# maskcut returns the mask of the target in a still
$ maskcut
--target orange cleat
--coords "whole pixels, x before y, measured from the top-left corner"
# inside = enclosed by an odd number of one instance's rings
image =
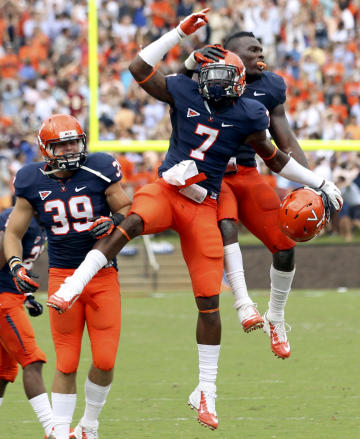
[[[51,295],[47,301],[46,303],[48,307],[53,308],[60,314],[61,314],[70,309],[73,304],[77,299],[80,295],[75,296],[71,301],[67,301],[63,299],[63,298],[56,295],[56,293],[52,295]]]
[[[217,396],[215,392],[206,390],[201,390],[197,387],[192,393],[189,397],[188,404],[192,409],[197,410],[198,414],[198,422],[202,425],[213,430],[217,429],[218,425],[218,419],[215,408],[215,400]]]
[[[242,325],[245,332],[248,333],[255,330],[262,328],[264,324],[264,320],[257,309],[257,305],[253,303],[248,303],[241,306],[237,309],[239,319]]]
[[[54,294],[49,297],[46,303],[48,307],[54,308],[59,314],[63,313],[72,307],[75,301],[80,297],[81,291],[79,292],[74,291],[75,289],[66,282],[67,278],[66,278],[64,283],[60,287]]]
[[[284,320],[280,321],[271,321],[267,318],[267,314],[265,312],[264,317],[264,331],[270,336],[271,342],[271,348],[273,352],[278,358],[285,359],[289,357],[291,353],[290,343],[287,338],[286,332],[289,332],[291,329],[290,325],[284,322]]]

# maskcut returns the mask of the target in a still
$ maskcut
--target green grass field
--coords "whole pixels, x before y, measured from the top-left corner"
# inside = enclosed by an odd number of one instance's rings
[[[114,382],[106,405],[100,417],[100,439],[201,439],[207,437],[226,439],[355,439],[360,437],[359,339],[358,310],[360,291],[351,290],[343,294],[328,290],[320,291],[301,290],[292,292],[287,307],[287,319],[293,328],[289,336],[292,346],[292,356],[286,361],[275,358],[270,349],[269,339],[261,330],[248,334],[243,333],[232,306],[231,292],[222,293],[221,306],[223,328],[222,347],[219,368],[217,409],[220,427],[214,433],[196,423],[196,414],[187,407],[187,397],[197,383],[198,371],[195,335],[196,310],[191,292],[164,294],[123,296],[123,325]],[[9,385],[0,412],[1,425],[0,439],[43,438],[42,430],[23,393],[21,371],[15,384]],[[44,375],[47,387],[50,391],[55,362],[46,311],[40,318],[32,319],[40,345],[48,355],[48,364],[44,366]],[[85,333],[82,358],[78,375],[78,403],[74,418],[74,427],[81,416],[84,408],[83,385],[90,361],[89,344]],[[252,295],[257,302],[261,311],[265,310],[268,298],[267,291],[253,291]],[[45,302],[45,296],[40,294],[41,301]]]

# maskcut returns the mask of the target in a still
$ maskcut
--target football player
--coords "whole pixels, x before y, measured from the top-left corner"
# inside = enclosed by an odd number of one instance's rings
[[[3,211],[0,215],[0,335],[0,405],[2,404],[6,387],[9,382],[14,382],[18,372],[18,363],[23,369],[23,382],[25,393],[45,432],[46,437],[53,438],[52,434],[53,422],[52,410],[42,377],[42,366],[46,361],[46,356],[36,343],[34,330],[25,312],[24,307],[28,310],[30,316],[36,317],[42,314],[43,310],[41,303],[35,300],[33,293],[39,285],[33,280],[29,288],[23,284],[22,277],[25,273],[25,269],[30,270],[34,261],[39,257],[44,248],[45,235],[35,218],[32,218],[29,226],[21,241],[23,260],[23,265],[18,264],[15,270],[11,272],[5,258],[3,246],[5,231],[12,208]]]
[[[269,122],[266,108],[256,101],[240,97],[244,91],[245,81],[245,68],[239,57],[231,52],[227,53],[222,63],[202,63],[198,83],[183,75],[164,76],[155,67],[169,49],[207,23],[207,9],[187,17],[175,28],[143,49],[130,64],[130,71],[142,88],[152,96],[169,104],[171,108],[172,133],[168,152],[159,169],[159,179],[136,192],[129,216],[109,235],[100,240],[75,272],[48,301],[48,305],[62,312],[66,311],[80,295],[82,288],[101,267],[114,257],[129,240],[139,235],[157,233],[171,228],[179,232],[183,255],[189,270],[198,311],[196,335],[199,357],[199,383],[190,396],[188,402],[190,406],[198,411],[198,421],[211,429],[217,428],[218,420],[215,407],[217,370],[220,347],[221,327],[219,308],[219,296],[223,266],[223,250],[220,231],[217,225],[217,201],[220,191],[221,183],[228,161],[245,142],[251,144],[273,170],[285,176],[315,187],[324,186],[336,207],[341,205],[341,196],[337,188],[303,167],[273,146],[266,138],[266,129]]]
[[[274,189],[262,177],[257,170],[255,158],[256,153],[252,146],[244,144],[230,163],[224,178],[219,203],[218,218],[224,245],[224,263],[226,275],[234,295],[234,306],[244,330],[248,332],[261,327],[269,334],[273,353],[278,357],[284,359],[289,357],[291,352],[290,344],[286,333],[290,326],[285,323],[284,312],[295,272],[294,248],[296,243],[282,232],[278,223],[280,200]],[[269,131],[279,149],[292,157],[304,166],[308,167],[307,160],[290,127],[285,114],[284,103],[286,99],[286,86],[283,79],[277,74],[265,70],[265,66],[262,45],[252,32],[237,32],[227,37],[223,47],[237,54],[242,60],[246,69],[246,86],[243,96],[261,102],[269,112],[270,120]],[[270,298],[268,309],[262,318],[256,306],[249,296],[245,279],[242,256],[238,241],[237,225],[238,219],[253,234],[266,245],[272,254],[273,260],[270,270]],[[192,53],[184,63],[190,74],[204,58],[210,62],[222,60],[226,52],[220,46],[205,46],[205,47]]]
[[[46,230],[48,242],[49,268],[49,296],[57,290],[65,278],[72,274],[96,241],[88,231],[95,217],[111,215],[112,227],[123,219],[131,204],[121,185],[121,171],[119,163],[109,154],[102,153],[88,154],[85,133],[76,119],[70,115],[56,114],[43,121],[38,134],[38,143],[45,162],[26,165],[17,172],[15,183],[16,204],[8,225],[5,240],[5,255],[14,274],[21,273],[24,286],[33,286],[31,275],[22,269],[21,250],[21,239],[35,211]],[[76,403],[76,374],[80,357],[82,335],[86,322],[92,350],[92,362],[85,386],[86,405],[84,415],[75,429],[76,438],[97,439],[98,417],[104,404],[111,385],[120,332],[120,291],[115,260],[110,260],[89,284],[84,294],[67,315],[62,316],[50,309],[50,323],[56,354],[56,369],[52,390],[52,402],[54,417],[54,436],[58,439],[67,439]]]

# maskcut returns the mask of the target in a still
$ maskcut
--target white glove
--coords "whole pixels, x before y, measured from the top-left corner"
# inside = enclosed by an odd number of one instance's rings
[[[330,181],[326,180],[325,179],[323,183],[322,184],[318,189],[324,192],[328,198],[330,203],[335,209],[335,210],[339,212],[342,208],[343,203],[343,199],[341,193],[339,189],[335,184]]]

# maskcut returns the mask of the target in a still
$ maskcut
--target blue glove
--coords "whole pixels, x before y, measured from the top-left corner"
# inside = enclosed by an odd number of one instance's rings
[[[42,304],[36,301],[34,297],[35,296],[29,295],[26,296],[25,305],[28,310],[30,316],[35,317],[41,315],[43,312],[43,308]]]

